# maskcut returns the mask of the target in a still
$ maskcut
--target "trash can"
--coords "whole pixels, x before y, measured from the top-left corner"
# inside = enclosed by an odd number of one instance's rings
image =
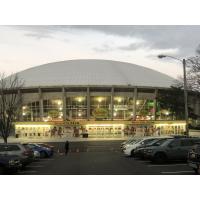
[[[88,133],[82,133],[82,137],[84,138],[88,138]]]

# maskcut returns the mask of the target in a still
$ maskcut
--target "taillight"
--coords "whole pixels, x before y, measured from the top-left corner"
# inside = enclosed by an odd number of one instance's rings
[[[24,150],[23,155],[28,156],[30,154],[29,151],[25,151]]]

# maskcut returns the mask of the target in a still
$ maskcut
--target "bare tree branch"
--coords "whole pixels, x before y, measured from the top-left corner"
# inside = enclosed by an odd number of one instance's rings
[[[12,75],[8,77],[6,77],[4,73],[1,73],[0,76],[0,135],[4,140],[5,143],[7,143],[7,139],[12,131],[13,123],[15,120],[20,107],[21,101],[21,96],[18,91],[23,87],[23,81],[18,78],[17,74]]]

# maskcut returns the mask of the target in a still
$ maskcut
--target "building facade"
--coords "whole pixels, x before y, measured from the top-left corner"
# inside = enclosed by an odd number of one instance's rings
[[[149,69],[131,64],[114,61],[96,60],[75,60],[48,64],[30,69],[19,73],[19,77],[25,79],[25,87],[18,91],[22,97],[21,111],[15,124],[15,132],[17,137],[52,137],[65,135],[71,137],[80,137],[83,133],[87,132],[90,137],[122,137],[135,134],[148,135],[153,135],[158,129],[160,134],[182,134],[185,130],[185,123],[184,118],[173,118],[168,109],[161,109],[158,105],[157,97],[160,91],[164,92],[168,92],[173,81],[172,78]],[[193,96],[190,99],[191,104],[198,115],[200,111],[200,106],[199,97]]]

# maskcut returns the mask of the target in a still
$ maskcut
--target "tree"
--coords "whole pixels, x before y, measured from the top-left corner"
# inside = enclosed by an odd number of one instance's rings
[[[3,139],[6,144],[7,140],[11,132],[13,127],[13,123],[16,119],[17,116],[20,109],[21,101],[22,101],[20,93],[18,92],[21,87],[22,89],[23,83],[23,81],[18,78],[17,74],[12,75],[8,77],[4,76],[6,75],[2,73],[0,75],[0,135]]]
[[[187,62],[188,71],[187,72],[187,82],[190,90],[191,88],[194,91],[199,91],[200,93],[200,57],[194,57],[187,60]]]
[[[196,91],[200,92],[200,57],[196,56],[198,57],[192,57],[186,60],[187,74],[186,73],[187,80],[187,84],[188,90],[195,91]],[[174,84],[177,87],[183,86],[183,77],[179,76],[177,80]]]

